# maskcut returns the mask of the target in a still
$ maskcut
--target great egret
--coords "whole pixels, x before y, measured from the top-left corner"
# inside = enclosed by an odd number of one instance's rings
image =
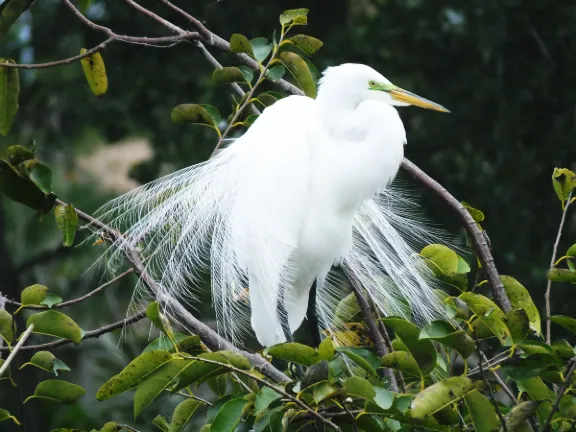
[[[316,283],[318,316],[324,327],[334,330],[336,304],[342,297],[337,284],[329,275],[332,265],[340,265],[353,283],[365,290],[383,313],[407,316],[406,302],[410,303],[412,311],[425,320],[435,318],[439,312],[432,279],[413,248],[412,241],[434,238],[437,234],[420,222],[404,193],[390,186],[400,167],[406,142],[405,129],[395,106],[413,105],[447,113],[444,107],[396,86],[372,68],[359,64],[343,64],[324,71],[316,100],[303,96],[289,96],[268,107],[245,134],[207,161],[166,176],[132,191],[106,204],[98,213],[98,217],[125,233],[112,250],[112,257],[118,257],[124,243],[139,247],[146,260],[148,272],[158,281],[163,294],[185,302],[196,298],[200,270],[210,270],[212,295],[220,332],[235,342],[248,328],[247,316],[260,344],[268,346],[283,342],[301,325],[305,317],[311,286]],[[285,334],[276,308],[282,299],[290,332]],[[249,297],[251,316],[245,303],[246,289]]]

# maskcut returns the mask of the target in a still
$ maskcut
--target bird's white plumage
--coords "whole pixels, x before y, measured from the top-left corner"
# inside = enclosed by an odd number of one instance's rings
[[[406,137],[402,122],[394,105],[399,105],[387,93],[369,90],[368,82],[389,82],[368,66],[347,64],[328,69],[324,74],[316,100],[301,96],[289,96],[267,108],[245,134],[208,161],[162,178],[111,201],[100,210],[97,216],[125,233],[112,250],[112,258],[118,257],[126,243],[140,247],[149,272],[159,283],[162,293],[186,302],[197,296],[195,285],[200,271],[207,270],[211,272],[212,294],[220,331],[235,342],[248,327],[248,308],[239,298],[248,287],[251,308],[250,325],[262,345],[269,346],[286,340],[277,315],[278,294],[283,291],[290,330],[295,331],[304,320],[311,284],[318,279],[318,310],[324,328],[335,330],[334,311],[341,294],[337,283],[327,277],[333,264],[341,265],[353,283],[365,289],[383,313],[407,316],[406,300],[420,318],[431,319],[438,311],[431,278],[414,252],[413,242],[431,239],[435,235],[414,217],[412,203],[396,189],[389,187],[401,164]]]

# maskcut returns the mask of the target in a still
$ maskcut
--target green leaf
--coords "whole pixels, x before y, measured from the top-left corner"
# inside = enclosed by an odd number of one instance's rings
[[[485,216],[483,212],[471,206],[467,203],[463,201],[461,203],[468,211],[472,217],[476,222],[481,222],[485,220]]]
[[[20,425],[20,423],[15,416],[11,415],[8,411],[1,409],[0,410],[0,422],[7,420],[12,420],[16,425]]]
[[[514,343],[519,343],[526,339],[529,333],[530,329],[530,324],[528,316],[524,309],[511,309],[506,315],[506,324],[511,334],[512,339]]]
[[[500,428],[500,423],[495,410],[488,398],[476,390],[474,390],[466,395],[464,398],[472,423],[473,423],[475,432],[497,432]]]
[[[244,77],[244,79],[247,83],[251,83],[254,77],[254,72],[250,67],[244,66],[239,66],[238,69],[240,70]]]
[[[306,24],[306,20],[309,10],[305,8],[300,8],[294,9],[284,11],[280,16],[279,20],[281,25],[284,26],[288,24]]]
[[[220,411],[213,420],[210,430],[210,432],[233,432],[241,419],[243,410],[249,401],[241,398],[237,398],[229,401],[223,405]]]
[[[282,395],[273,390],[268,387],[263,387],[260,393],[256,397],[254,405],[254,415],[259,416],[263,414],[267,410],[271,403],[281,398]]]
[[[388,368],[399,370],[403,373],[414,376],[419,377],[421,376],[421,372],[417,362],[414,358],[409,352],[403,351],[395,351],[382,357],[381,361],[383,367]]]
[[[202,403],[194,399],[187,399],[182,402],[175,408],[170,426],[170,432],[181,432],[191,419],[196,410],[199,406]]]
[[[190,336],[182,333],[175,333],[175,339],[177,343],[178,351],[185,352],[193,348],[197,349],[201,349],[201,341],[199,336],[195,335]],[[176,352],[174,345],[170,341],[164,334],[162,334],[148,345],[142,352],[146,352],[156,350],[161,350],[171,352]]]
[[[422,420],[468,394],[474,389],[474,384],[470,379],[461,376],[459,377],[452,377],[439,382],[428,387],[416,395],[412,402],[410,412],[411,416],[417,419]]]
[[[50,209],[53,204],[55,196],[52,194],[47,196],[28,178],[22,177],[16,169],[3,159],[0,159],[0,193],[5,194],[8,198],[25,205],[35,210],[46,212]]]
[[[576,243],[575,243],[567,250],[566,255],[569,256],[576,257]]]
[[[552,179],[554,189],[558,197],[562,202],[568,199],[571,193],[576,186],[576,174],[568,169],[564,168],[555,168],[553,172]]]
[[[374,388],[369,381],[357,376],[353,376],[344,381],[343,388],[347,395],[356,396],[367,399],[372,400],[376,396],[376,392]]]
[[[69,247],[73,245],[76,232],[79,226],[78,217],[73,206],[69,204],[64,206],[65,205],[58,204],[54,209],[54,213],[57,225],[63,237],[63,244],[65,247]]]
[[[569,331],[574,334],[576,334],[576,319],[567,316],[559,315],[554,315],[556,316],[551,316],[551,321],[563,327]]]
[[[323,46],[323,42],[316,38],[307,35],[301,34],[297,34],[289,39],[289,41],[302,50],[306,55],[310,56],[314,54]]]
[[[84,73],[86,79],[92,92],[98,97],[102,96],[107,92],[108,86],[108,80],[105,66],[101,53],[97,52],[81,59],[81,63]],[[84,54],[87,50],[83,47],[79,54]]]
[[[506,426],[508,431],[516,431],[520,429],[527,421],[529,417],[533,415],[536,410],[537,410],[541,403],[540,401],[526,401],[520,403],[511,410],[506,417]]]
[[[330,360],[334,357],[335,351],[334,345],[331,337],[326,337],[326,338],[322,340],[322,341],[318,347],[318,351],[319,359],[322,360]]]
[[[309,98],[316,98],[316,88],[309,68],[306,62],[297,54],[290,52],[282,52],[279,57],[282,62],[297,82],[300,87]]]
[[[113,396],[121,393],[136,386],[142,379],[165,363],[171,360],[172,356],[166,351],[155,350],[143,353],[130,362],[121,372],[110,379],[101,387],[97,394],[97,400],[105,400]]]
[[[80,0],[78,1],[80,8],[80,9],[83,13],[87,10],[91,3],[91,0]]]
[[[43,312],[35,313],[28,318],[26,325],[27,328],[32,324],[34,324],[34,333],[50,335],[70,340],[76,344],[80,344],[82,337],[82,330],[71,318],[64,314],[54,310],[49,310]]]
[[[243,72],[239,68],[235,67],[222,67],[224,68],[215,69],[212,74],[212,83],[216,85],[221,85],[234,83],[239,82],[245,82],[247,81]]]
[[[13,318],[11,314],[4,309],[0,309],[0,335],[7,343],[11,343],[14,339],[14,335]]]
[[[380,366],[381,361],[375,354],[370,351],[363,348],[345,347],[338,347],[336,351],[343,353],[351,360],[367,372],[370,376],[377,377],[377,370]]]
[[[327,360],[323,360],[308,368],[305,373],[301,380],[300,385],[303,390],[319,382],[324,381],[329,379],[329,364]]]
[[[451,249],[443,245],[437,244],[432,244],[423,248],[419,255],[429,260],[432,264],[429,266],[435,275],[452,275],[457,272],[459,264],[458,255]]]
[[[47,293],[45,298],[44,299],[41,303],[41,305],[44,305],[48,307],[48,308],[52,308],[53,306],[62,302],[62,298],[59,296],[53,293]]]
[[[541,335],[541,321],[539,311],[533,302],[527,289],[513,277],[504,275],[500,277],[507,295],[513,308],[519,309],[523,309],[526,313],[529,319],[530,327],[536,334]]]
[[[252,49],[252,46],[249,40],[244,36],[240,34],[232,34],[230,41],[230,51],[238,54],[243,53],[248,55],[254,58],[254,53]]]
[[[64,363],[56,358],[51,352],[47,351],[39,351],[32,356],[29,362],[22,365],[20,369],[21,369],[27,365],[35,366],[47,372],[52,373],[56,376],[58,376],[58,370],[70,371],[70,368]]]
[[[554,356],[555,355],[566,360],[568,360],[574,356],[574,352],[571,344],[564,340],[559,341],[555,342],[551,345]]]
[[[170,390],[177,391],[193,383],[218,371],[222,373],[226,372],[223,366],[216,364],[204,362],[195,359],[190,366],[183,370],[181,374],[177,378],[176,385]],[[227,364],[229,359],[221,352],[210,352],[208,353],[203,353],[198,355],[199,358],[216,361],[220,363]]]
[[[546,421],[547,417],[552,405],[552,401],[555,400],[555,395],[545,383],[539,377],[535,377],[525,380],[515,381],[520,391],[527,393],[530,398],[535,401],[547,401],[538,407],[538,416],[541,422]]]
[[[18,145],[15,145],[8,147],[6,152],[8,159],[8,161],[11,165],[16,166],[23,162],[29,161],[35,159],[34,151],[22,146]]]
[[[18,101],[20,92],[19,73],[17,68],[0,67],[0,132],[4,137],[8,134],[12,126],[14,118],[19,109],[19,105]],[[14,61],[1,59],[0,62],[5,63],[15,63]],[[2,25],[1,23],[3,15],[0,18],[0,34],[1,32]]]
[[[156,426],[163,432],[170,432],[170,426],[166,420],[162,415],[157,415],[152,421],[152,423]]]
[[[165,315],[161,313],[160,309],[160,305],[157,301],[153,301],[147,306],[146,313],[147,318],[161,331],[170,339],[175,347],[177,343],[175,337],[174,332],[168,320]]]
[[[381,409],[386,410],[392,407],[394,400],[394,394],[389,391],[383,388],[374,386],[373,388],[375,392],[375,396],[374,396],[373,400]]]
[[[0,6],[0,38],[4,36],[8,31],[9,29],[18,19],[32,4],[34,0],[5,0]]]
[[[293,342],[289,342],[272,346],[266,350],[266,354],[279,359],[296,363],[307,366],[310,366],[316,363],[320,360],[318,352],[314,349],[308,346]]]
[[[41,305],[45,298],[48,288],[45,286],[37,284],[34,284],[22,290],[21,295],[21,301],[22,305]]]
[[[276,82],[280,81],[283,77],[286,71],[285,67],[282,65],[276,65],[272,67],[267,71],[266,75],[272,82]]]
[[[134,398],[134,418],[138,417],[146,407],[153,401],[172,383],[179,374],[193,363],[193,361],[179,358],[172,358],[171,360],[162,364],[151,373],[146,376],[138,385]]]
[[[515,358],[509,359],[506,363],[501,365],[501,369],[504,374],[516,381],[526,380],[530,378],[538,376],[541,372],[549,366],[555,364],[559,364],[560,360],[556,359],[553,355],[548,353],[546,354],[534,354],[524,358]]]
[[[317,405],[327,398],[337,393],[340,390],[328,381],[323,382],[319,383],[313,387],[313,399]]]
[[[251,40],[250,42],[254,56],[257,61],[261,63],[266,59],[272,50],[273,46],[272,44],[269,44],[267,39],[263,37],[259,37]]]
[[[81,387],[75,384],[69,382],[58,380],[47,380],[39,383],[35,390],[33,395],[28,397],[24,402],[25,403],[32,399],[39,398],[65,403],[73,403],[82,396],[86,394],[85,390]]]
[[[11,367],[7,367],[2,374],[1,376],[0,374],[0,381],[6,379],[10,381],[15,388],[17,386],[12,379]],[[0,359],[0,367],[5,363],[5,359]]]
[[[420,332],[419,339],[428,339],[436,341],[459,352],[463,358],[468,358],[475,350],[475,346],[474,341],[465,331],[461,330],[456,331],[449,323],[442,321],[433,321],[424,327]]]
[[[171,113],[171,120],[176,124],[183,123],[187,123],[205,125],[217,129],[217,126],[220,120],[220,115],[214,107],[212,111],[206,110],[206,105],[192,104],[180,104],[173,109]],[[217,117],[213,114],[218,113]]]
[[[434,368],[436,364],[437,354],[431,341],[426,339],[420,340],[420,328],[414,324],[401,318],[393,317],[383,319],[383,322],[392,329],[405,345],[418,364],[423,375],[429,374]]]
[[[576,273],[572,272],[571,270],[554,268],[556,269],[550,269],[548,273],[548,277],[551,281],[555,282],[568,283],[576,283]]]
[[[352,292],[342,299],[338,304],[336,308],[335,313],[334,325],[337,326],[352,321],[355,315],[357,315],[361,310],[354,292]]]
[[[40,163],[34,163],[30,169],[29,178],[40,190],[46,194],[48,194],[51,192],[52,182],[52,170],[48,167]]]
[[[500,308],[492,301],[484,296],[469,292],[460,295],[459,298],[464,301],[481,322],[497,337],[502,345],[507,346],[512,342],[510,331],[506,325],[505,322],[506,317]]]

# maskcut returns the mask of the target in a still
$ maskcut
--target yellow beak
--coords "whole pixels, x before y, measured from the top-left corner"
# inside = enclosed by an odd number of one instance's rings
[[[440,105],[401,88],[395,86],[395,88],[389,91],[389,92],[393,99],[402,102],[412,105],[427,109],[450,113],[450,111],[444,107]]]

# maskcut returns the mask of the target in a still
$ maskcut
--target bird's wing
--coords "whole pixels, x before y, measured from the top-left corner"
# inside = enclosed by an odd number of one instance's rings
[[[289,96],[267,108],[245,134],[208,161],[176,172],[134,190],[109,202],[96,213],[98,218],[124,233],[105,258],[110,265],[120,261],[123,247],[126,243],[139,248],[145,260],[147,271],[159,284],[163,294],[184,302],[197,299],[200,270],[210,270],[212,280],[212,291],[220,332],[234,341],[248,328],[246,319],[248,311],[242,299],[248,287],[251,293],[277,291],[286,261],[297,243],[303,219],[308,183],[308,162],[307,129],[314,116],[314,100],[301,96]],[[273,327],[264,315],[262,324],[256,332],[264,332]],[[265,296],[260,299],[267,303],[271,299]],[[275,303],[267,306],[275,312]]]

